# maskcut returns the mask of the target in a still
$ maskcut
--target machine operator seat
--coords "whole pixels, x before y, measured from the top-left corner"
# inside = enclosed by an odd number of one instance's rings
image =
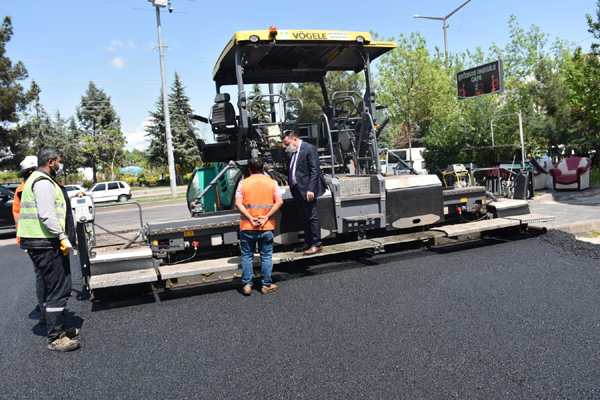
[[[237,121],[234,107],[230,102],[230,95],[227,93],[220,93],[215,96],[215,104],[212,108],[210,121],[215,138],[218,142],[222,142],[232,140],[236,140],[231,136],[237,134]]]

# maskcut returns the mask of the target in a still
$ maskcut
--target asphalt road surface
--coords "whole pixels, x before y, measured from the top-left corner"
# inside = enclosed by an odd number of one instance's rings
[[[97,303],[89,302],[74,258],[74,288],[66,318],[67,325],[81,327],[81,350],[69,354],[46,351],[45,328],[36,324],[33,268],[27,256],[6,238],[0,242],[2,283],[0,302],[0,398],[85,398],[89,399],[204,398],[234,399],[275,398],[343,399],[402,398],[600,398],[600,246],[574,241],[571,235],[553,231],[546,235],[519,240],[489,240],[454,249],[412,250],[366,258],[355,255],[309,267],[298,265],[274,275],[280,290],[265,296],[256,291],[246,298],[237,290],[240,282],[174,291],[156,301],[152,294]]]

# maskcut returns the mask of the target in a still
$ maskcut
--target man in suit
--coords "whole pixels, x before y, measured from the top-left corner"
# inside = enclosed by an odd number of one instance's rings
[[[287,150],[292,156],[290,163],[288,180],[289,186],[298,208],[299,213],[304,223],[304,227],[305,241],[303,245],[294,249],[295,252],[302,252],[307,255],[316,254],[323,250],[321,239],[320,221],[318,217],[316,199],[322,195],[326,189],[326,182],[320,169],[317,149],[308,143],[303,142],[294,131],[286,131],[283,139],[283,143]]]

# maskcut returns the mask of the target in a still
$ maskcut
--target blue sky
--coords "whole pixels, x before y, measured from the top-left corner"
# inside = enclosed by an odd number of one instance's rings
[[[32,78],[42,87],[41,100],[46,110],[53,115],[58,109],[64,118],[73,115],[91,79],[110,96],[128,140],[127,148],[145,148],[143,124],[159,97],[161,91],[155,10],[147,0],[0,0],[0,17],[11,15],[15,34],[7,47],[7,54],[13,61],[22,60]],[[419,31],[431,48],[444,46],[442,22],[413,18],[414,14],[436,17],[443,17],[462,4],[465,0],[440,0],[359,2],[355,0],[332,2],[309,0],[270,3],[232,0],[215,2],[199,0],[173,0],[174,13],[162,12],[163,44],[171,48],[165,52],[167,84],[171,85],[175,71],[180,75],[196,114],[207,115],[215,94],[212,72],[216,59],[236,30],[267,29],[271,24],[281,29],[315,29],[361,31],[375,31],[385,38]],[[516,15],[521,26],[527,31],[532,24],[539,26],[542,32],[577,43],[587,50],[592,42],[584,14],[596,14],[596,0],[549,1],[519,0],[489,1],[473,0],[449,19],[448,45],[450,52],[462,52],[480,46],[486,52],[493,42],[502,47],[509,41],[508,21],[511,14]]]

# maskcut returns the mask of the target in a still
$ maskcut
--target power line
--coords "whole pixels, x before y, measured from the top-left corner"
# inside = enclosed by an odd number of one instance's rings
[[[21,60],[22,62],[39,63],[47,63],[84,64],[112,64],[114,61],[76,61],[54,60],[26,60]],[[166,62],[171,64],[180,63],[206,63],[213,62],[213,60],[186,60],[182,61],[172,61]],[[119,61],[119,63],[126,64],[157,64],[159,61]]]
[[[38,83],[62,83],[60,82],[67,83],[84,83],[88,84],[91,81],[95,83],[97,82],[108,83],[142,83],[146,82],[153,83],[161,81],[159,80],[148,79],[134,80],[96,80],[92,79],[70,80],[52,80],[34,80]],[[190,81],[211,81],[210,79],[196,78],[189,78],[184,80],[187,82]]]
[[[78,0],[64,0],[66,1],[78,3],[85,4],[100,6],[125,9],[143,11],[149,11],[154,12],[154,10],[150,8],[148,10],[147,8],[131,7],[117,5],[101,3],[97,3],[93,2]],[[192,14],[187,12],[172,11],[173,13],[190,15]]]
[[[575,43],[576,44],[578,44],[585,41],[590,39],[594,37],[592,36],[589,37],[584,39],[580,41]]]

